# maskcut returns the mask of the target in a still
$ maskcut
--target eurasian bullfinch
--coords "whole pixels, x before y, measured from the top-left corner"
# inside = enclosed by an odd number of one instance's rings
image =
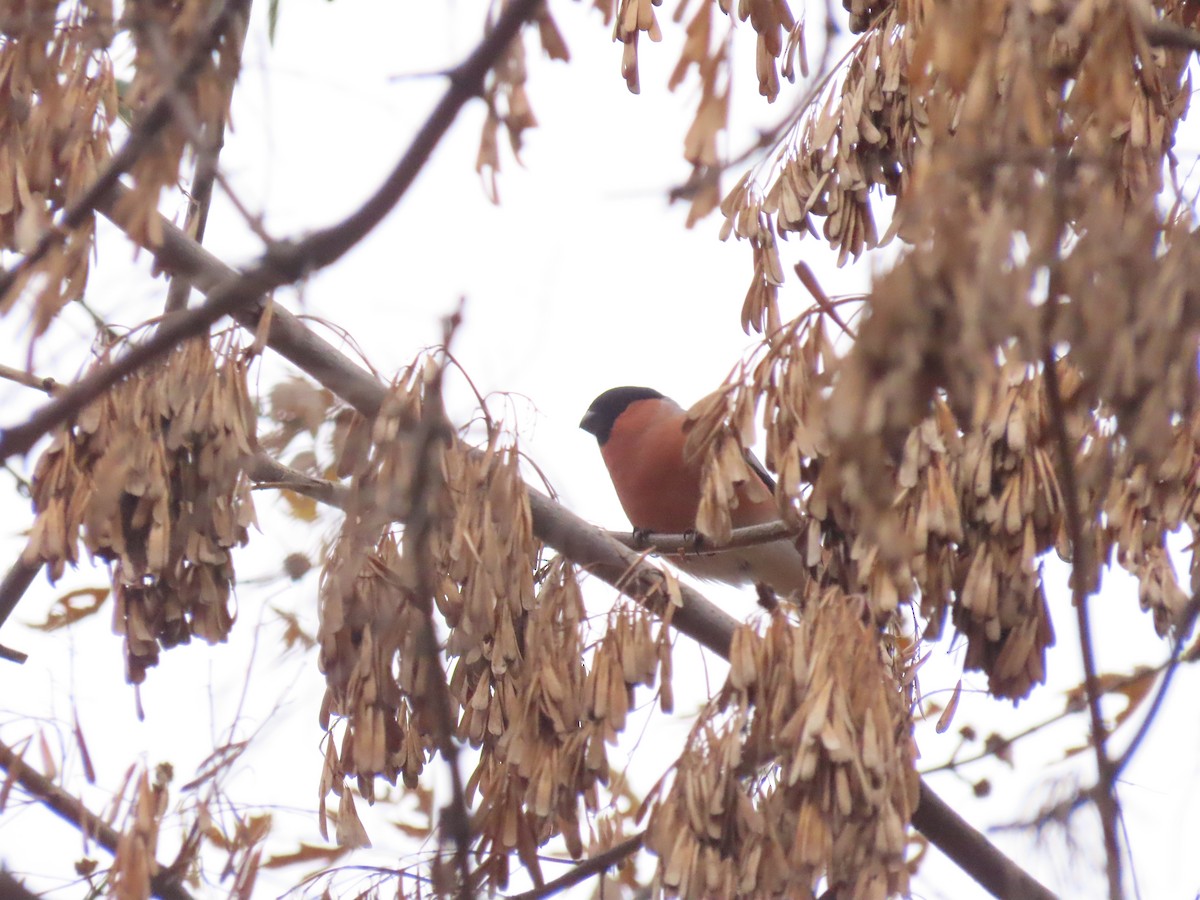
[[[684,458],[686,410],[657,391],[646,387],[622,386],[605,391],[593,400],[579,426],[595,436],[622,507],[636,530],[679,535],[694,530],[701,496],[701,461]],[[674,563],[695,576],[735,584],[766,584],[782,595],[801,588],[809,576],[802,557],[790,539],[749,547],[668,557]],[[780,515],[770,498],[753,501],[739,489],[737,507],[730,512],[734,528],[776,521]],[[771,491],[775,488],[772,479],[758,460],[748,453],[748,463]]]

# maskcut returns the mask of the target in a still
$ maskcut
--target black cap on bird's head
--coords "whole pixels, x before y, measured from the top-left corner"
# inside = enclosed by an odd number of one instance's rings
[[[593,400],[580,423],[580,428],[594,435],[600,445],[604,445],[608,439],[616,419],[634,402],[649,399],[662,399],[664,395],[652,388],[633,386],[622,386],[607,390]]]

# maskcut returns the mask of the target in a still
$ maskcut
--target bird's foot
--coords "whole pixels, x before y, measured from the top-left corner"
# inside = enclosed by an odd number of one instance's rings
[[[632,541],[634,549],[643,550],[650,548],[650,542],[651,530],[644,528],[634,528],[632,532]]]
[[[769,612],[774,612],[779,606],[779,599],[773,588],[767,584],[762,582],[755,582],[755,587],[757,595],[757,602],[760,607]]]

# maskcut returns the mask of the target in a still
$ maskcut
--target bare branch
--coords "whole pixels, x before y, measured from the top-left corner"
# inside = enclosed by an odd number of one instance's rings
[[[50,394],[54,393],[61,386],[51,377],[39,377],[29,372],[2,364],[0,364],[0,379],[6,380]]]
[[[27,554],[23,552],[8,570],[0,584],[0,626],[5,622],[31,584],[42,567],[41,563],[27,560]],[[23,662],[24,658],[13,661]]]
[[[542,900],[599,874],[641,849],[644,838],[644,831],[628,839],[577,864],[561,876],[548,882],[540,887],[508,897],[507,900]]]
[[[1157,47],[1167,47],[1191,50],[1195,52],[1200,52],[1200,32],[1165,20],[1157,19],[1142,23],[1143,33],[1148,43]]]
[[[1175,673],[1184,658],[1184,646],[1200,614],[1200,597],[1193,597],[1190,603],[1184,621],[1179,625],[1169,661],[1166,665],[1164,674],[1157,691],[1136,732],[1123,753],[1112,765],[1111,776],[1114,783],[1127,766],[1148,733],[1164,700]]]
[[[41,896],[33,892],[7,870],[0,869],[0,895],[8,900],[40,900]]]
[[[715,554],[736,549],[770,543],[784,539],[796,537],[796,529],[781,520],[733,529],[729,540],[715,546],[698,534],[633,534],[616,530],[607,532],[612,538],[635,550],[649,549],[656,553],[692,553]]]
[[[1071,586],[1077,622],[1094,751],[1097,763],[1098,789],[1095,794],[1105,839],[1110,896],[1113,900],[1121,898],[1120,849],[1118,830],[1119,811],[1114,793],[1115,777],[1113,763],[1106,753],[1107,731],[1100,708],[1100,690],[1092,641],[1086,578],[1090,572],[1090,550],[1080,507],[1073,448],[1068,435],[1063,401],[1052,347],[1048,346],[1042,361],[1052,429],[1057,443],[1066,525],[1072,549],[1072,565]],[[1057,298],[1048,298],[1047,316],[1052,317]],[[1049,323],[1046,328],[1047,342],[1051,331]]]

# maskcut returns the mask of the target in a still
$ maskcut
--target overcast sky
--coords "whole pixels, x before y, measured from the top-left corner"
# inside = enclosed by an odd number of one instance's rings
[[[755,343],[739,327],[739,311],[751,271],[749,247],[717,240],[718,216],[684,231],[685,208],[667,205],[666,192],[689,175],[680,153],[694,95],[689,85],[670,95],[664,85],[678,54],[680,30],[664,20],[664,43],[642,42],[642,95],[629,95],[620,76],[620,47],[586,3],[550,4],[575,58],[568,66],[531,57],[530,96],[541,126],[527,134],[522,166],[505,154],[499,208],[489,204],[473,168],[484,108],[470,104],[398,210],[344,260],[276,298],[290,310],[343,327],[385,377],[439,339],[440,318],[465,299],[465,318],[454,351],[482,392],[512,394],[492,399],[568,507],[603,526],[627,527],[592,439],[576,427],[592,396],[616,384],[650,384],[687,406],[717,385]],[[77,753],[68,767],[68,782],[100,810],[132,762],[173,761],[179,785],[187,781],[242,708],[234,736],[243,739],[264,722],[259,748],[236,772],[228,791],[246,803],[272,805],[281,834],[269,848],[283,853],[301,839],[317,843],[315,805],[321,759],[316,715],[323,685],[312,658],[281,656],[272,605],[298,612],[315,627],[316,572],[293,586],[277,576],[283,555],[296,549],[316,555],[338,521],[328,516],[320,533],[287,521],[276,498],[258,493],[262,532],[238,558],[240,620],[228,647],[193,646],[169,652],[142,689],[147,722],[139,723],[107,612],[71,632],[42,635],[10,623],[0,640],[32,654],[26,666],[0,665],[0,736],[10,743],[34,731],[36,715],[68,745],[73,700],[99,773],[97,787],[80,788]],[[244,204],[263,215],[267,232],[283,239],[329,223],[353,209],[378,185],[445,86],[441,78],[398,77],[447,69],[466,54],[480,35],[482,2],[372,4],[300,0],[282,4],[275,46],[266,39],[265,2],[258,2],[222,165]],[[1183,671],[1162,715],[1163,721],[1123,780],[1121,793],[1143,898],[1193,897],[1200,888],[1199,737],[1195,672]],[[1040,801],[1091,779],[1090,755],[1056,762],[1086,737],[1086,722],[1078,717],[1015,750],[1016,771],[994,766],[967,771],[991,779],[993,796],[976,802],[967,782],[948,774],[930,783],[980,828],[1033,817]],[[917,729],[925,767],[953,753],[961,723],[1010,735],[1053,714],[1080,676],[1073,615],[1060,589],[1053,609],[1058,641],[1050,656],[1050,686],[1018,709],[970,692],[985,682],[971,676],[954,728],[939,737],[927,723]],[[1006,851],[1063,896],[1095,896],[1102,886],[1100,832],[1085,811],[1072,857],[1060,835],[994,834]],[[161,310],[165,282],[148,280],[121,235],[102,227],[97,270],[88,300],[110,321],[132,326]],[[707,686],[719,684],[723,668],[687,647],[676,670],[677,717],[630,729],[627,744],[655,745],[630,771],[641,792],[661,777],[670,747],[679,745]],[[1132,659],[1156,663],[1166,655],[1127,578],[1114,577],[1095,604],[1102,669],[1126,669]],[[0,820],[0,858],[19,871],[62,877],[81,850],[78,835],[34,810],[14,811],[12,801]],[[37,373],[68,380],[84,362],[90,326],[70,310],[33,353]],[[820,244],[810,239],[783,245],[784,265],[806,259],[831,295],[865,290],[887,254],[838,270]],[[782,114],[756,97],[751,45],[738,48],[735,153]],[[252,260],[262,247],[224,198],[217,198],[205,245],[232,264]],[[946,864],[932,859],[914,885],[916,896],[970,898],[980,891]],[[103,571],[84,569],[53,590],[39,578],[13,619],[37,621],[66,587],[103,584]],[[382,804],[364,816],[383,865],[395,859],[397,807]],[[30,516],[7,485],[0,562],[17,557]],[[921,682],[929,693],[953,688],[960,653],[935,646]],[[0,428],[18,420],[39,398],[0,381]],[[27,339],[20,310],[0,322],[10,365],[23,363]],[[742,615],[753,614],[753,603],[733,591],[704,589]],[[782,295],[785,315],[806,306],[806,295],[793,279]],[[451,394],[451,415],[469,419],[470,396],[460,381]],[[269,357],[256,376],[265,389],[289,370]],[[254,687],[242,698],[246,659],[257,640]],[[612,591],[594,584],[588,600],[599,611],[612,603]],[[297,876],[291,871],[260,889],[268,897]],[[1046,580],[1061,587],[1064,567],[1050,564]],[[181,217],[184,204],[168,196],[163,212]],[[78,884],[52,896],[81,896]]]

